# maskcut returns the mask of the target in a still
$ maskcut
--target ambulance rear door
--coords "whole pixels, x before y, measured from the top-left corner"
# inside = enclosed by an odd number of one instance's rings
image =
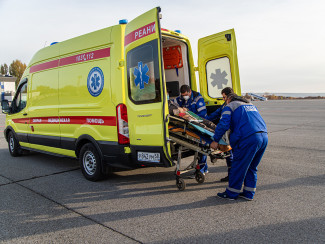
[[[126,78],[126,100],[128,119],[130,144],[133,159],[138,162],[144,165],[161,166],[171,166],[168,154],[167,143],[166,137],[168,132],[166,116],[167,118],[167,107],[166,91],[163,79],[162,55],[161,48],[161,33],[159,20],[160,18],[160,7],[151,10],[141,15],[127,24],[125,31],[125,41],[124,46],[125,50],[126,70],[125,76]]]
[[[237,95],[241,95],[240,80],[239,75],[237,53],[236,41],[234,29],[231,29],[226,31],[212,35],[199,39],[198,44],[198,63],[199,71],[200,91],[208,107],[208,113],[209,111],[209,107],[216,105],[221,105],[223,102],[221,92],[224,87],[232,87]]]

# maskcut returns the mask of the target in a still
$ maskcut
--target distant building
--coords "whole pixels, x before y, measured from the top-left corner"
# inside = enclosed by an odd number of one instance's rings
[[[0,94],[0,99],[1,101],[4,100],[12,101],[13,97],[14,97],[16,88],[15,87],[15,82],[17,78],[12,76],[5,75],[5,76],[0,75],[0,87],[1,91]]]

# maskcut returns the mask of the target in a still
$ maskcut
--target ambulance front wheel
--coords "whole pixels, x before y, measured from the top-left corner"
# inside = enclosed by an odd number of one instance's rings
[[[8,145],[9,151],[11,155],[11,156],[16,157],[21,155],[22,153],[22,151],[20,147],[19,143],[14,134],[14,132],[10,131],[8,135]]]
[[[97,150],[93,144],[92,143],[88,143],[81,147],[79,158],[80,165],[82,172],[86,179],[90,180],[91,181],[97,181],[101,179],[102,179],[103,175],[101,168],[101,159],[99,154]]]

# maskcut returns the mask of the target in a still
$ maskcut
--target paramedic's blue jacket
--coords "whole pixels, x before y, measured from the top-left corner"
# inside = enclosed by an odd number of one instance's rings
[[[231,147],[234,148],[239,141],[246,138],[255,133],[260,132],[267,132],[266,124],[259,113],[257,109],[253,104],[240,101],[231,101],[222,111],[221,118],[216,128],[214,138],[217,143],[228,129],[232,130],[229,138]]]
[[[203,118],[206,118],[207,114],[207,111],[205,103],[203,98],[199,92],[192,91],[191,96],[187,101],[180,96],[175,99],[175,101],[178,105],[179,107],[183,107],[187,108],[192,112]]]
[[[222,111],[227,104],[226,103],[225,101],[223,104],[223,105],[213,112],[206,117],[207,120],[213,121],[220,118],[221,116]]]

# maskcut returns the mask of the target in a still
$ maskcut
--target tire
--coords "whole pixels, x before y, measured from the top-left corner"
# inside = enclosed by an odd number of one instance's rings
[[[177,178],[176,181],[176,185],[178,189],[178,190],[182,191],[185,190],[186,186],[186,185],[185,181],[181,178]]]
[[[204,183],[205,179],[205,176],[202,172],[198,171],[195,175],[195,177],[196,181],[200,184]]]
[[[18,141],[15,136],[14,132],[10,131],[8,135],[8,143],[9,153],[10,151],[11,156],[16,157],[21,155],[22,153],[22,149],[21,151],[20,145]]]
[[[102,179],[103,178],[101,157],[98,151],[92,143],[88,143],[83,146],[82,147],[80,151],[79,158],[80,166],[83,174],[85,178],[91,181],[97,181]]]

